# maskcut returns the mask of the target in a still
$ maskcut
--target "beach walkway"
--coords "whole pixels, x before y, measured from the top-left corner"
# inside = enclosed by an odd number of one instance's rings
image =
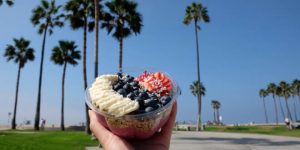
[[[210,132],[184,132],[174,131],[172,137],[170,149],[173,150],[232,150],[300,150],[300,138],[287,137],[279,136],[274,136],[254,134],[244,134],[232,133]],[[99,150],[99,148],[95,147],[90,147],[86,150]]]

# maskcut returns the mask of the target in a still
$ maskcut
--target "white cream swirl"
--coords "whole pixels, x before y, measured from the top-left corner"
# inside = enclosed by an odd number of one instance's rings
[[[138,109],[140,107],[139,106],[138,102],[132,100],[126,97],[126,98],[121,95],[112,89],[112,85],[118,80],[118,76],[116,75],[111,75],[107,74],[109,75],[102,75],[98,77],[97,77],[95,81],[89,89],[89,92],[92,103],[95,106],[102,112],[106,112],[117,117],[119,117],[125,115]]]

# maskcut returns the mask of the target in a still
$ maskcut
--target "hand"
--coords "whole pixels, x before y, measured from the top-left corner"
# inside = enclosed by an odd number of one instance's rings
[[[131,150],[135,149],[152,150],[165,150],[169,149],[172,131],[172,129],[174,125],[176,117],[177,107],[176,100],[172,107],[172,109],[169,120],[168,120],[159,133],[155,133],[151,138],[144,140],[127,140],[116,135],[115,135],[104,127],[99,121],[98,115],[93,111],[91,110],[89,111],[90,121],[90,127],[92,131],[99,141],[105,150]]]

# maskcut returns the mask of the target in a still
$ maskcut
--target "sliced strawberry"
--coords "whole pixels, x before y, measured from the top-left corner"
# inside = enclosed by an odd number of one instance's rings
[[[163,86],[164,85],[165,85],[171,81],[169,79],[165,77],[165,78],[162,79]]]
[[[154,72],[154,76],[156,79],[160,79],[161,77],[161,73],[160,72],[156,72],[155,74]]]
[[[170,79],[167,76],[160,72],[156,72],[152,74],[145,71],[143,74],[136,78],[140,85],[149,91],[155,93],[162,95],[169,94],[172,89],[172,83]]]

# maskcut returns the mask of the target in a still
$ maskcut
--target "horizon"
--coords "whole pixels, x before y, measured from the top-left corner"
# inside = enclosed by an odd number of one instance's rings
[[[300,70],[296,68],[300,63],[300,22],[297,18],[297,14],[300,14],[300,1],[290,0],[283,2],[279,0],[253,1],[239,1],[229,0],[225,2],[202,0],[201,3],[208,9],[208,13],[211,19],[210,23],[200,23],[201,29],[199,33],[200,59],[200,66],[201,80],[207,90],[202,102],[202,123],[213,119],[213,111],[211,107],[211,100],[219,100],[221,104],[220,111],[225,124],[257,122],[264,122],[263,103],[258,93],[261,88],[266,88],[269,82],[278,83],[283,80],[290,83],[295,79],[300,79]],[[193,25],[186,26],[182,23],[186,6],[191,4],[193,0],[183,1],[163,1],[156,0],[152,1],[138,1],[138,10],[143,16],[143,26],[141,34],[124,39],[124,68],[156,68],[171,75],[178,83],[183,93],[178,100],[177,121],[196,121],[197,113],[197,98],[190,93],[189,86],[196,78],[195,38]],[[31,41],[30,47],[35,49],[35,62],[28,62],[22,70],[19,91],[19,100],[17,114],[17,124],[29,119],[33,125],[37,97],[39,64],[42,36],[37,34],[37,28],[30,23],[31,10],[41,3],[39,1],[31,0],[29,1],[15,1],[14,6],[9,7],[4,4],[0,8],[0,16],[3,20],[0,24],[0,46],[1,50],[0,65],[0,125],[6,125],[8,121],[8,112],[13,112],[13,106],[15,95],[15,88],[17,73],[17,65],[12,62],[7,62],[3,56],[6,45],[13,43],[12,39],[23,37]],[[53,47],[58,44],[58,40],[74,40],[80,51],[82,50],[82,29],[74,31],[70,29],[68,22],[61,29],[55,28],[53,35],[47,37],[44,65],[41,110],[41,118],[45,118],[48,124],[59,124],[60,120],[61,83],[62,67],[55,65],[50,60],[50,53]],[[85,121],[84,104],[85,100],[82,73],[82,67],[81,62],[75,67],[69,65],[66,73],[65,94],[65,125],[74,125]],[[118,68],[118,55],[119,43],[100,28],[99,33],[99,74],[115,72]],[[88,84],[92,84],[94,71],[93,57],[94,47],[94,32],[88,34],[87,53]],[[272,98],[267,96],[266,100],[269,122],[275,122]],[[296,99],[298,119],[300,117],[300,103],[297,98],[290,98],[289,102],[292,115],[294,116],[293,103]],[[63,4],[67,0],[57,1],[57,4]],[[279,121],[283,122],[279,109]]]

